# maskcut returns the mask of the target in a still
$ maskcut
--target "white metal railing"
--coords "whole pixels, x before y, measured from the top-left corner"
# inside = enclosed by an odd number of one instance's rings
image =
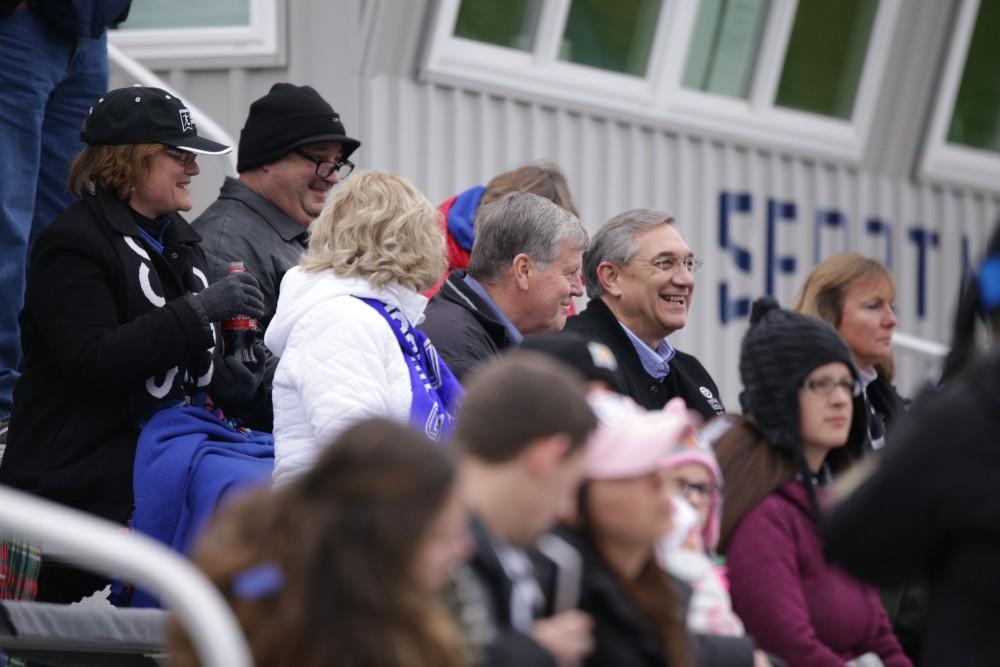
[[[187,107],[196,121],[199,133],[226,145],[235,147],[236,143],[231,135],[208,115],[194,105],[182,95],[171,87],[160,77],[120,49],[109,42],[107,46],[109,61],[119,68],[137,83],[146,86],[160,88],[185,101]],[[237,157],[235,150],[225,155],[227,175],[236,176]]]
[[[904,365],[900,365],[898,356],[903,355],[915,361],[919,365],[915,366],[910,365],[911,372],[908,384],[911,390],[918,391],[929,386],[935,386],[940,379],[944,360],[950,350],[949,346],[939,343],[900,332],[893,332],[893,348],[897,355],[897,376]]]
[[[57,548],[61,559],[110,576],[120,576],[140,584],[160,597],[167,607],[175,611],[188,632],[203,665],[215,667],[252,667],[253,661],[240,626],[222,597],[205,577],[179,555],[146,536],[125,531],[122,527],[84,513],[0,485],[0,533]]]
[[[914,353],[920,356],[936,361],[943,360],[950,350],[948,346],[942,344],[899,332],[894,332],[892,337],[893,341],[893,346],[898,349]]]

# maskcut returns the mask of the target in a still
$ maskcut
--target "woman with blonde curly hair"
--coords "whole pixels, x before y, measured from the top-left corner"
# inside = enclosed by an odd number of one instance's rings
[[[445,245],[435,209],[419,191],[404,178],[379,171],[363,171],[341,184],[319,217],[310,225],[310,244],[299,265],[287,272],[282,282],[276,313],[266,332],[265,343],[280,359],[273,382],[275,457],[274,481],[283,482],[311,467],[323,447],[348,426],[363,419],[380,416],[410,423],[428,438],[439,442],[449,429],[460,386],[417,325],[422,321],[427,298],[421,295],[445,269]]]

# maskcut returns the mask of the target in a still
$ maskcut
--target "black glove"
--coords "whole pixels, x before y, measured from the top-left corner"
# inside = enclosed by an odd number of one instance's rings
[[[246,365],[234,356],[216,356],[211,392],[214,399],[225,406],[242,406],[253,400],[266,378],[269,385],[277,360],[274,356],[275,364],[268,364],[268,356],[263,343],[258,342],[253,347],[254,361]]]
[[[239,273],[231,273],[196,294],[189,294],[185,297],[196,311],[209,322],[217,322],[241,315],[259,319],[264,313],[264,299],[257,280],[248,272]]]

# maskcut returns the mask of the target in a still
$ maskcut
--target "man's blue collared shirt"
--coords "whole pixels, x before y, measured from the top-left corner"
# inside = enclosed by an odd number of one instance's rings
[[[675,355],[675,351],[665,338],[658,343],[655,349],[650,347],[623,324],[619,322],[636,351],[644,370],[652,377],[659,381],[665,379],[670,371],[669,363]]]

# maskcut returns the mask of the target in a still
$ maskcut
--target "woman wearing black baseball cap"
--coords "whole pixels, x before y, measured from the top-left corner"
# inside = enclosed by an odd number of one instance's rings
[[[216,335],[212,324],[239,314],[261,316],[263,299],[253,276],[236,273],[208,287],[198,236],[177,213],[192,208],[188,185],[199,172],[195,159],[198,154],[224,154],[231,148],[199,137],[190,113],[181,100],[163,90],[138,86],[111,91],[93,105],[80,136],[87,144],[71,165],[69,188],[81,200],[57,217],[36,240],[30,260],[21,326],[26,366],[15,388],[15,403],[0,473],[0,482],[119,523],[126,523],[133,505],[132,466],[140,426],[160,407],[194,402],[211,386]],[[104,585],[101,578],[65,568],[49,567],[43,556],[37,599],[70,602]],[[37,553],[21,562],[38,564]],[[31,577],[30,565],[21,575]]]

